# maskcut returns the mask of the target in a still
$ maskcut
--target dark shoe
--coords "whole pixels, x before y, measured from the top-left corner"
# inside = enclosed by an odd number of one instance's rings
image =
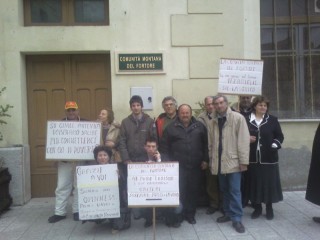
[[[320,217],[314,217],[312,218],[314,222],[319,223],[320,223]]]
[[[77,212],[78,213],[73,213],[73,217],[74,221],[79,221],[79,213]]]
[[[190,216],[191,217],[187,217],[186,219],[188,222],[188,223],[192,224],[196,224],[196,221],[194,217]]]
[[[221,208],[223,207],[219,208],[219,210],[224,216],[225,214],[225,212],[223,208]]]
[[[256,208],[251,215],[251,219],[257,219],[262,213],[262,209],[260,208]]]
[[[151,220],[146,220],[144,226],[146,228],[150,227],[153,223]]]
[[[207,216],[208,215],[211,215],[215,213],[218,209],[213,207],[209,207],[206,211]]]
[[[245,231],[245,229],[242,223],[240,222],[233,222],[232,225],[235,230],[239,233],[244,233]]]
[[[55,223],[62,220],[66,218],[66,216],[54,215],[50,217],[49,216],[48,222],[51,223]]]
[[[223,223],[231,221],[230,217],[225,215],[222,216],[216,219],[218,220],[215,220],[219,223]]]
[[[273,209],[271,208],[267,208],[266,211],[266,216],[267,220],[272,220],[274,217]]]
[[[172,226],[172,227],[177,228],[178,228],[182,225],[181,224],[180,222],[175,222],[177,223],[173,223]]]

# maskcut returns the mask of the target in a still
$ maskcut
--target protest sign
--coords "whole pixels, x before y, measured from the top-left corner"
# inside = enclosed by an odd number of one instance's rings
[[[82,220],[97,219],[112,218],[116,218],[120,217],[120,207],[119,196],[118,179],[117,164],[109,164],[105,165],[78,166],[76,169],[79,205],[79,218]]]
[[[230,59],[220,59],[219,78],[218,91],[219,93],[239,95],[261,95],[262,83],[263,65],[263,61],[259,60]]]
[[[46,158],[48,160],[93,160],[93,150],[95,146],[100,145],[101,135],[101,123],[97,122],[71,121],[48,121],[47,126]]]
[[[146,163],[128,164],[128,204],[130,207],[137,206],[179,206],[179,164],[175,162],[163,162],[161,163]]]

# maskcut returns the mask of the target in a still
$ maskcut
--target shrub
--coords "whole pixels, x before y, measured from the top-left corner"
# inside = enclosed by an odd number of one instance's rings
[[[8,112],[11,110],[9,109],[14,107],[13,106],[8,104],[4,104],[6,105],[0,105],[0,125],[7,124],[7,123],[4,119],[8,117],[12,117],[11,116]],[[2,94],[6,89],[6,87],[2,87],[0,90],[0,97]],[[4,140],[3,139],[3,136],[0,130],[0,141]]]

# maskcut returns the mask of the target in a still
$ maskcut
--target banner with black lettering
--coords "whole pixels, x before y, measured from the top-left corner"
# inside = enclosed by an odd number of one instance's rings
[[[79,218],[82,220],[99,219],[112,218],[116,218],[120,217],[120,202],[119,198],[118,175],[117,164],[108,164],[104,165],[78,166],[76,170],[78,192]]]
[[[132,163],[128,164],[128,204],[130,207],[139,206],[179,206],[179,163],[175,162],[163,162],[161,163]]]
[[[100,145],[101,137],[101,122],[70,121],[48,121],[47,126],[46,156],[46,160],[94,160],[93,149],[98,145]]]

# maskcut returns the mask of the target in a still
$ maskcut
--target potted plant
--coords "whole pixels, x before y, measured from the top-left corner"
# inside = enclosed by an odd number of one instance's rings
[[[0,156],[0,214],[4,211],[8,209],[12,203],[12,199],[9,193],[9,184],[11,180],[11,176],[7,168],[4,167],[4,158]],[[0,125],[7,124],[7,123],[4,119],[11,116],[8,113],[13,106],[7,104],[5,105],[0,105]],[[4,90],[5,92],[6,87],[2,87],[0,90],[0,97],[2,94]],[[3,141],[3,136],[0,130],[0,141]]]

